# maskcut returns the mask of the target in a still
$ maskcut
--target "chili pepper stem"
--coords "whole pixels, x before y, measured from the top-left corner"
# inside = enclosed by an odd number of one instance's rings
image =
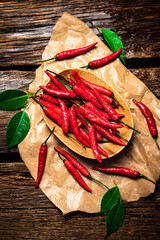
[[[160,146],[158,145],[157,138],[156,136],[153,136],[153,140],[154,139],[157,146],[160,151]]]
[[[88,126],[92,125],[90,123],[79,115],[76,115],[88,124]]]
[[[88,64],[84,66],[79,67],[83,69],[84,68],[89,68],[89,64]]]
[[[77,142],[77,138],[76,140],[75,138],[70,135],[72,134],[67,133],[66,135],[78,143],[85,149],[86,149],[86,147],[78,141]]]
[[[59,77],[65,80],[66,81],[67,81],[69,80],[59,74],[55,72],[52,70],[47,69],[46,71],[47,71],[54,74]]]
[[[93,180],[99,183],[109,190],[110,192],[110,190],[107,186],[97,179],[96,179],[90,174],[89,173],[88,178]]]
[[[126,138],[125,138],[118,132],[116,132],[116,136],[117,135],[126,141],[129,142]]]
[[[156,183],[149,178],[142,174],[138,172],[137,176],[140,177],[141,177],[151,182],[156,185]]]
[[[33,98],[42,108],[44,110],[47,108],[45,107],[37,100],[35,96],[33,96]]]
[[[123,109],[123,107],[114,95],[112,92],[111,97],[120,105]]]
[[[66,160],[58,151],[58,155],[60,159],[64,162]]]
[[[53,127],[53,128],[49,135],[46,139],[42,144],[45,146],[48,140],[54,131],[55,127]]]
[[[55,56],[49,59],[44,60],[32,61],[35,63],[43,62],[50,61],[58,58],[57,57],[55,54]]]
[[[120,119],[118,118],[117,120],[121,123],[125,125],[131,129],[132,129],[138,133],[140,134],[141,132],[134,128],[125,123]]]

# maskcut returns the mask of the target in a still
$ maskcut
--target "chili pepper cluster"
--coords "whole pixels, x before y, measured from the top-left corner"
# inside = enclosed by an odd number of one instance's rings
[[[43,90],[43,94],[38,95],[35,100],[41,105],[46,115],[57,124],[61,127],[64,134],[73,133],[75,140],[79,142],[83,147],[91,148],[95,157],[100,163],[102,162],[101,155],[105,156],[107,159],[108,155],[107,152],[102,149],[98,144],[106,141],[110,141],[114,143],[123,146],[127,145],[125,140],[124,142],[123,136],[120,135],[118,129],[123,128],[125,123],[121,120],[125,115],[117,113],[116,108],[118,104],[115,97],[113,99],[113,93],[110,89],[106,89],[105,87],[94,84],[81,77],[76,70],[72,71],[70,79],[64,79],[59,75],[53,76],[53,72],[49,70],[45,70],[45,72],[49,77],[51,81],[45,86],[39,86]],[[127,126],[131,128],[133,127]]]

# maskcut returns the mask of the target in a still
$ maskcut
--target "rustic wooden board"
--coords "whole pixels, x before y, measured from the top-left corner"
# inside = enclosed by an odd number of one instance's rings
[[[1,163],[0,168],[1,173],[0,178],[0,184],[1,188],[0,195],[0,216],[1,214],[0,223],[0,235],[2,240],[23,239],[52,239],[56,240],[60,239],[83,240],[90,239],[99,240],[103,239],[106,232],[105,227],[106,216],[104,215],[82,213],[80,212],[72,213],[64,217],[61,213],[48,199],[39,189],[34,189],[34,182],[24,163],[9,163],[11,164]],[[160,182],[156,188],[155,193],[150,195],[149,197],[143,198],[136,202],[124,202],[125,209],[126,213],[125,220],[119,231],[112,235],[109,239],[127,240],[130,239],[135,240],[139,239],[141,240],[145,239],[149,240],[158,239],[158,233],[160,226],[160,220],[159,222],[160,215],[159,211],[160,205]]]
[[[111,29],[117,33],[121,38],[124,44],[125,50],[125,58],[131,59],[134,58],[155,58],[159,57],[157,36],[159,31],[159,10],[160,4],[158,0],[156,1],[143,0],[139,2],[135,1],[119,1],[115,0],[111,1],[105,1],[101,0],[93,2],[92,0],[85,1],[79,0],[75,1],[73,0],[43,1],[45,0],[35,1],[11,1],[4,0],[0,2],[1,14],[0,24],[1,22],[0,63],[1,67],[16,66],[23,66],[27,64],[32,65],[32,61],[40,59],[43,51],[50,38],[52,30],[60,16],[65,12],[67,12],[79,18],[83,21],[99,36],[103,39],[102,34],[100,34],[96,27]]]

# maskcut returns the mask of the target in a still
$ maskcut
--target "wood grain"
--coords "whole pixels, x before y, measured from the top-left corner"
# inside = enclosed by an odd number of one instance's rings
[[[0,184],[1,188],[0,195],[0,216],[1,214],[0,223],[0,233],[1,239],[6,240],[14,239],[18,240],[22,239],[52,239],[56,240],[61,239],[67,239],[78,240],[79,238],[83,240],[89,239],[100,240],[104,239],[104,236],[106,232],[105,227],[106,216],[104,215],[81,213],[81,212],[72,213],[64,217],[61,213],[48,199],[39,189],[34,189],[34,182],[24,163],[9,163],[11,164],[1,163],[0,166],[1,173],[0,178]],[[150,195],[149,197],[143,198],[136,202],[123,202],[124,204],[126,213],[125,220],[119,231],[112,235],[109,239],[119,239],[128,240],[128,239],[135,240],[139,239],[141,240],[145,239],[149,240],[158,239],[158,232],[160,225],[159,219],[160,215],[159,213],[160,201],[160,182],[156,188],[155,193]]]
[[[73,1],[75,0],[67,1],[69,0],[46,1],[42,0],[38,1],[6,1],[2,0],[0,4],[1,12],[1,27],[0,58],[0,65],[4,67],[12,66],[17,66],[32,65],[34,60],[40,59],[43,51],[50,38],[52,30],[60,16],[65,12],[67,12],[79,18],[83,21],[99,36],[103,39],[102,34],[100,34],[96,27],[105,28],[115,31],[121,38],[124,44],[125,52],[125,58],[155,58],[159,57],[157,36],[159,31],[159,9],[160,5],[159,1],[155,1],[143,0],[139,2],[135,1],[119,1],[115,0],[111,1],[105,1],[99,0],[94,3],[90,0],[86,1],[81,0]]]
[[[64,12],[67,12],[79,18],[83,21],[104,41],[102,36],[96,27],[106,28],[115,31],[121,38],[124,44],[125,52],[126,67],[141,80],[142,80],[155,95],[160,99],[159,60],[159,12],[160,2],[157,0],[127,1],[109,0],[105,1],[81,0],[73,1],[63,0],[38,0],[19,1],[17,0],[1,0],[0,6],[0,91],[12,88],[19,88],[27,92],[29,83],[34,81],[36,65],[31,61],[40,59],[43,51],[50,38],[53,27]],[[29,172],[22,161],[16,146],[7,152],[7,148],[5,140],[5,135],[7,124],[14,111],[10,112],[0,111],[0,207],[0,239],[5,240],[38,239],[53,240],[64,239],[76,240],[80,239],[85,240],[89,239],[98,240],[104,239],[106,231],[105,227],[106,215],[98,216],[98,214],[89,214],[80,212],[72,213],[64,217],[61,213],[48,199],[39,189],[34,189],[34,182]],[[126,240],[157,240],[160,236],[160,182],[158,182],[154,193],[147,197],[143,198],[136,202],[124,202],[126,214],[123,225],[116,233],[109,237],[109,239]]]

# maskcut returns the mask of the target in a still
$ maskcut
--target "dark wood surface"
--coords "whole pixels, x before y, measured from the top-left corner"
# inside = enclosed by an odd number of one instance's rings
[[[0,91],[11,88],[19,88],[27,91],[29,83],[34,81],[36,65],[30,62],[36,59],[40,59],[42,53],[50,37],[53,28],[57,20],[65,11],[74,15],[82,20],[103,40],[96,28],[97,26],[110,29],[116,32],[121,38],[124,44],[126,65],[138,78],[142,80],[155,95],[160,99],[159,60],[159,54],[158,50],[159,42],[159,1],[122,1],[114,0],[110,1],[76,0],[56,0],[8,1],[1,0],[0,5],[0,72]],[[60,210],[55,207],[39,189],[34,189],[34,182],[31,176],[21,158],[16,147],[7,152],[7,147],[5,139],[5,134],[7,125],[10,118],[15,112],[8,112],[0,111],[0,239],[6,240],[19,239],[52,239],[56,240],[60,239],[75,240],[80,239],[84,240],[88,239],[99,240],[103,239],[105,234],[105,222],[106,216],[98,216],[98,214],[90,214],[78,212],[72,213],[65,217],[61,214]],[[137,240],[146,239],[152,240],[160,238],[160,184],[158,181],[155,192],[146,198],[142,198],[136,202],[124,203],[126,213],[125,220],[122,227],[114,234],[109,239]]]

